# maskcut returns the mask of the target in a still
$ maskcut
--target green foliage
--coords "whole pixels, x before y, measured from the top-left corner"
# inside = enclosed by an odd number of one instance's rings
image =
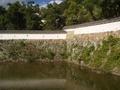
[[[120,16],[120,0],[103,0],[101,3],[102,13],[103,11],[103,17],[107,18],[111,18]]]
[[[61,40],[59,41],[51,41],[53,40],[47,41],[36,41],[38,42],[34,41],[36,42],[32,41],[34,42],[29,41],[25,41],[21,40],[23,41],[10,41],[4,42],[6,41],[0,42],[1,47],[0,50],[0,59],[4,61],[5,60],[19,61],[23,61],[30,62],[42,60],[60,60],[67,59],[66,52],[67,51],[66,48],[66,42]]]
[[[25,9],[26,21],[26,29],[29,30],[42,30],[43,28],[43,24],[41,20],[42,20],[41,15],[40,17],[39,7],[37,4],[36,6],[32,7],[34,6],[29,6]]]
[[[55,4],[50,4],[46,7],[48,8],[42,8],[42,17],[44,21],[45,19],[44,28],[44,29],[49,30],[55,30],[59,29],[59,30],[63,28],[64,24],[64,18],[62,14],[64,10],[64,6],[61,4],[57,5],[59,4],[53,3]]]
[[[49,4],[45,7],[40,8],[39,5],[34,5],[36,4],[32,1],[28,2],[28,4],[22,3],[17,2],[13,4],[9,4],[7,7],[7,8],[0,7],[0,30],[7,29],[12,30],[10,29],[19,30],[60,30],[66,25],[80,24],[86,22],[107,18],[111,18],[118,17],[120,16],[120,1],[118,0],[65,0],[60,4],[55,4],[57,3]]]
[[[114,38],[113,36],[109,36],[109,38],[108,39],[103,41],[102,45],[97,48],[94,52],[93,57],[91,57],[92,61],[91,63],[93,63],[91,64],[98,68],[103,68],[101,69],[105,70],[103,69],[112,70],[116,67],[119,67],[120,65],[119,61],[120,63],[120,46],[119,48],[120,44],[120,38]]]
[[[6,12],[5,8],[4,8],[0,6],[0,30],[2,30],[6,29],[6,25],[7,21],[6,16]]]
[[[109,36],[108,39],[102,41],[102,44],[98,44],[96,48],[95,49],[94,45],[90,42],[81,43],[78,39],[78,42],[77,40],[70,42],[67,43],[68,47],[67,45],[68,49],[67,50],[68,56],[68,60],[78,61],[76,62],[84,61],[84,64],[90,67],[97,69],[99,69],[107,71],[111,71],[117,68],[118,70],[120,67],[120,38],[112,37],[114,36]]]
[[[94,50],[94,46],[91,44],[90,46],[84,47],[81,55],[81,59],[84,60],[84,61],[87,65],[91,59],[91,54],[92,54]]]
[[[26,23],[25,14],[22,12],[20,10],[22,6],[21,5],[19,2],[17,2],[14,4],[9,6],[8,10],[6,11],[8,11],[7,14],[8,23],[7,24],[7,29],[12,30],[21,30],[25,29]]]
[[[66,18],[66,24],[69,25],[81,23],[86,22],[93,20],[97,20],[101,18],[101,12],[102,14],[101,9],[99,3],[99,1],[94,0],[90,1],[92,0],[80,0],[82,1],[76,0],[70,0],[66,2],[68,3],[68,7],[65,9],[64,14]]]
[[[5,29],[10,30],[29,30],[27,29],[32,30],[42,30],[43,25],[42,25],[43,23],[41,21],[41,17],[39,13],[40,13],[39,10],[39,5],[32,6],[31,4],[26,4],[22,3],[22,4],[18,2],[13,3],[15,4],[10,4],[9,3],[8,8],[6,8],[0,7],[0,30],[4,30],[2,29],[7,30]]]
[[[69,60],[78,62],[83,61],[85,65],[89,66],[90,67],[107,71],[111,71],[117,68],[118,70],[120,67],[120,38],[112,37],[114,36],[109,36],[108,39],[104,40],[103,40],[101,44],[97,44],[97,47],[95,47],[93,43],[89,42],[81,42],[78,40],[66,41],[60,40],[58,41],[54,40],[50,40],[32,41],[0,41],[0,60],[2,61],[6,60],[19,61],[25,61],[30,62],[42,60]]]
[[[78,6],[77,2],[73,1],[75,2],[71,1],[68,1],[69,5],[69,7],[65,10],[64,14],[66,18],[66,24],[68,25],[77,24],[78,23],[77,18],[77,16],[76,16],[78,12],[79,8],[78,10]]]

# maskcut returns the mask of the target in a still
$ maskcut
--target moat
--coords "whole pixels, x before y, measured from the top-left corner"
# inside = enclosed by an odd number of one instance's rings
[[[0,64],[0,90],[119,90],[120,86],[120,77],[115,76],[107,74],[97,74],[87,69],[81,67],[81,66],[70,64],[63,62],[55,62],[47,63],[49,62],[44,63],[36,62],[38,63],[33,62],[35,63],[8,63]]]

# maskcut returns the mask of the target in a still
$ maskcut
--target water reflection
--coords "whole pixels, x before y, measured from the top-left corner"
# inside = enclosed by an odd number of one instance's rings
[[[68,64],[64,62],[57,62],[53,63],[15,63],[11,63],[1,64],[0,67],[0,90],[39,90],[119,90],[120,88],[120,78],[116,76],[102,74],[98,74],[94,73],[89,70],[85,69],[81,69],[81,68],[82,67],[71,64]]]
[[[73,90],[120,90],[120,77],[114,76],[113,75],[109,75],[109,74],[96,74],[96,73],[91,72],[90,70],[87,70],[87,69],[80,69],[80,67],[75,65],[69,65],[66,67],[69,68],[69,71],[67,73],[68,76],[67,77],[68,84],[70,82],[70,84],[72,83],[74,83],[72,87],[70,87],[71,85],[68,85],[68,89],[69,87],[72,88],[74,86],[74,89]],[[72,89],[69,89],[69,90],[72,90]],[[73,67],[72,69],[71,67]],[[77,89],[75,89],[76,87]]]
[[[6,89],[13,88],[20,89],[18,88],[35,89],[33,88],[40,89],[50,89],[48,88],[54,89],[58,89],[66,87],[64,86],[66,81],[67,80],[61,79],[44,79],[42,80],[6,80],[0,81],[0,88],[5,88]]]

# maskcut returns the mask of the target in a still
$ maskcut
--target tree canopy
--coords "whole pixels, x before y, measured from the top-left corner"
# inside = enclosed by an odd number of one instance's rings
[[[12,4],[8,4],[8,5],[9,6],[5,7],[0,6],[0,30],[60,30],[66,25],[71,25],[98,20],[106,18],[110,18],[119,17],[120,15],[120,0],[64,0],[62,3],[58,4],[57,3],[49,4],[45,7],[41,7],[33,2],[33,1],[28,2],[27,4],[23,2],[21,4],[20,2],[16,2]]]

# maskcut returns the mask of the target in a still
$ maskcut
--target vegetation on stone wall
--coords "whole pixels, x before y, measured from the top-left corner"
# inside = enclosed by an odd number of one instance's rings
[[[113,38],[111,35],[108,39],[103,41],[102,44],[103,45],[101,45],[93,52],[93,56],[91,58],[91,63],[90,61],[91,66],[92,66],[102,69],[106,69],[104,70],[108,69],[106,70],[120,69],[119,66],[120,68],[120,38]]]
[[[105,71],[103,70],[107,71],[105,70],[110,71],[119,71],[120,69],[120,38],[115,37],[111,36],[109,36],[108,39],[104,40],[98,44],[96,45],[92,44],[94,43],[87,42],[86,44],[82,44],[83,46],[81,48],[77,47],[81,45],[78,45],[78,42],[77,44],[78,46],[75,48],[76,45],[73,45],[72,48],[76,50],[74,51],[78,53],[70,53],[73,54],[75,56],[76,54],[77,58],[76,59],[72,58],[72,60],[78,60],[78,62],[83,61],[84,61],[85,66],[88,66],[94,69],[96,69],[96,68]]]
[[[47,61],[56,60],[66,60],[81,63],[81,61],[83,61],[85,66],[92,67],[90,68],[111,71],[119,71],[120,69],[120,38],[109,36],[109,38],[98,43],[86,42],[81,42],[78,40],[50,40],[32,41],[23,40],[19,41],[0,41],[0,60],[1,62],[8,61],[20,61],[31,62],[43,60],[44,61],[49,60]]]
[[[58,60],[56,59],[62,60],[66,58],[67,58],[66,53],[66,42],[61,40],[59,41],[53,41],[55,40],[51,41],[53,40],[48,41],[42,40],[44,41],[27,41],[22,40],[20,41],[1,41],[0,44],[0,58],[2,62],[2,60],[5,61],[23,61],[30,62],[38,60]]]

